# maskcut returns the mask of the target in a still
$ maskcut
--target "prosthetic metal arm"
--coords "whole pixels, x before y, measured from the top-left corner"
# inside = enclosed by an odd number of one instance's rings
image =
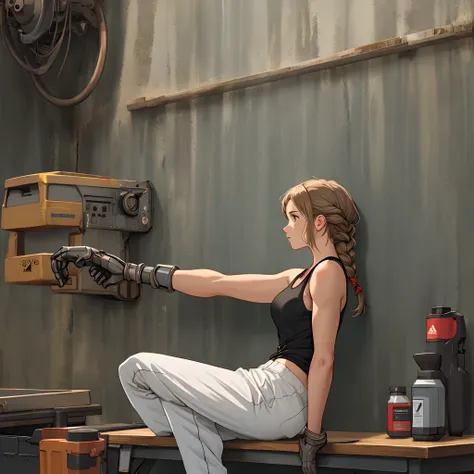
[[[60,287],[62,287],[67,283],[69,275],[67,267],[71,262],[79,268],[89,267],[89,272],[91,276],[97,283],[105,288],[121,283],[123,281],[134,281],[139,284],[147,284],[154,288],[169,292],[173,292],[172,281],[173,274],[179,267],[175,265],[166,265],[158,264],[153,267],[147,266],[143,263],[139,264],[128,263],[116,256],[94,248],[85,246],[62,246],[51,258],[51,267]]]

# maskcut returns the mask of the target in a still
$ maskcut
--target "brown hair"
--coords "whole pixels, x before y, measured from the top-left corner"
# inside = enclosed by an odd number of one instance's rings
[[[355,255],[354,247],[356,246],[355,236],[356,226],[360,218],[357,208],[349,192],[342,186],[335,181],[314,178],[297,185],[287,191],[282,198],[282,211],[286,218],[286,208],[290,199],[306,219],[306,226],[303,237],[309,246],[316,248],[314,220],[318,215],[323,215],[327,222],[323,235],[327,232],[328,236],[335,246],[336,251],[345,268],[348,277],[351,281],[355,288],[358,301],[357,307],[354,311],[356,316],[360,315],[365,309],[365,296],[357,282]]]

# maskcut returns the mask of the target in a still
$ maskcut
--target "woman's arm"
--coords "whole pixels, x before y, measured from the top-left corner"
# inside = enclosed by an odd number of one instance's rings
[[[81,268],[85,266],[90,267],[90,275],[100,285],[106,288],[111,285],[117,284],[124,280],[150,285],[154,288],[170,291],[176,290],[189,295],[200,297],[225,296],[257,303],[270,303],[276,295],[284,289],[297,274],[301,270],[295,269],[286,270],[274,275],[251,274],[235,275],[225,275],[210,269],[182,270],[174,265],[165,265],[161,264],[150,266],[125,262],[120,258],[112,254],[86,246],[64,246],[51,256],[51,267],[60,287],[64,286],[68,280],[68,265],[72,263]]]
[[[175,265],[167,265],[159,264],[152,267],[144,264],[127,263],[115,255],[91,247],[81,246],[63,247],[51,256],[51,268],[61,288],[66,284],[69,274],[67,267],[71,263],[80,268],[85,266],[90,267],[90,274],[97,283],[105,288],[119,283],[124,280],[145,284],[167,291],[177,291],[193,296],[204,298],[215,296],[226,296],[256,303],[270,303],[276,295],[285,288],[301,269],[294,268],[272,275],[247,274],[241,275],[226,275],[209,269],[189,270],[182,270]]]
[[[175,290],[192,296],[202,297],[225,296],[252,302],[261,303],[270,303],[278,293],[282,291],[289,284],[291,280],[297,273],[299,269],[290,269],[273,275],[255,274],[226,275],[210,269],[196,269],[194,270],[177,270],[173,273],[172,280],[172,285]]]
[[[314,433],[320,433],[322,428],[322,420],[332,381],[335,346],[336,336],[340,318],[341,302],[345,294],[346,284],[344,273],[337,263],[328,261],[320,265],[313,274],[310,280],[310,291],[313,301],[312,323],[313,327],[314,353],[310,367],[308,379],[308,429]]]

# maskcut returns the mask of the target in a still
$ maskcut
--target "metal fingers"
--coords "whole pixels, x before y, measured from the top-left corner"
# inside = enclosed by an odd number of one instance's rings
[[[118,257],[107,253],[101,250],[94,254],[93,261],[93,266],[89,272],[91,276],[97,283],[105,288],[120,283],[124,278],[124,270],[126,263]]]
[[[54,275],[60,287],[62,287],[67,283],[69,275],[67,268],[69,263],[73,263],[80,268],[86,265],[91,261],[92,257],[98,250],[85,246],[75,246],[71,247],[67,246],[63,246],[51,256],[51,267]]]
[[[66,283],[68,279],[69,274],[67,268],[69,262],[65,258],[67,251],[63,247],[56,252],[56,253],[52,255],[51,260],[51,267],[54,275],[60,287],[63,287]]]
[[[124,278],[120,275],[113,274],[109,271],[107,269],[96,266],[90,268],[89,272],[91,276],[97,284],[105,288],[120,283]]]
[[[105,288],[109,286],[117,284],[123,280],[123,270],[125,266],[125,262],[115,256],[88,246],[75,246],[71,247],[63,246],[51,257],[51,262],[52,270],[57,280],[60,287],[63,287],[67,282],[69,275],[67,268],[69,263],[73,263],[79,268],[86,266],[91,267],[89,272],[92,277],[97,283]]]
[[[110,272],[103,268],[94,266],[90,268],[89,272],[91,276],[97,284],[102,285],[106,282],[107,279],[111,276]]]

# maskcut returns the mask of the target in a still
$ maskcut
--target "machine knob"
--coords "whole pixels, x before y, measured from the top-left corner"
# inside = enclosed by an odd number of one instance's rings
[[[121,202],[121,206],[123,210],[127,215],[132,216],[137,216],[139,211],[139,199],[137,195],[131,192],[124,192],[120,194]]]

